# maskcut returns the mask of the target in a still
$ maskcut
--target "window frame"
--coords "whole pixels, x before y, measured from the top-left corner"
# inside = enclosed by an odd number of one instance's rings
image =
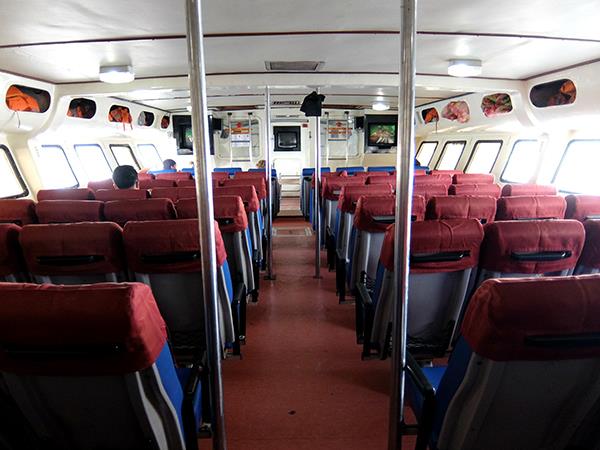
[[[568,142],[562,155],[559,163],[556,169],[551,182],[556,188],[559,192],[569,194],[583,194],[582,192],[578,192],[565,190],[561,190],[556,184],[556,179],[566,156],[571,145],[576,142],[596,142],[600,145],[600,139],[573,139]],[[595,194],[590,194],[593,195]]]
[[[112,175],[113,168],[112,170],[110,163],[107,158],[105,153],[104,150],[100,144],[94,143],[88,143],[86,144],[74,144],[73,148],[79,160],[79,162],[84,171],[85,171],[86,175],[88,175],[88,171],[84,164],[82,163],[77,147],[85,147],[94,146],[99,148],[102,155]],[[109,177],[110,179],[110,174]]]
[[[441,162],[445,154],[447,145],[450,144],[462,143],[463,144],[463,148],[454,168],[452,169],[445,169],[448,170],[456,170],[456,168],[461,159],[462,158],[467,147],[467,141],[465,140],[449,140],[444,143],[441,154],[436,162],[436,165],[434,170],[441,170],[439,169],[438,169]]]
[[[520,142],[535,142],[539,143],[539,147],[541,151],[542,142],[538,139],[519,139],[514,142],[510,152],[500,176],[500,181],[506,183],[510,183],[523,184],[523,182],[512,181],[505,178],[504,175],[507,169],[516,147]]]
[[[162,163],[163,159],[158,149],[155,144],[151,143],[137,143],[136,146],[137,151],[142,152],[144,151],[140,149],[140,146],[152,146],[157,154],[158,158],[162,166]],[[161,170],[159,169],[149,169],[152,170]],[[137,162],[137,157],[136,160]],[[138,163],[139,165],[139,160]]]
[[[505,142],[501,139],[484,139],[480,140],[477,140],[474,145],[466,165],[464,171],[465,174],[470,173],[468,170],[472,162],[477,150],[477,146],[481,143],[499,143],[500,145],[491,167],[489,171],[487,172],[488,174],[493,172],[493,169],[497,162],[503,146]],[[481,172],[473,172],[476,173],[483,173]]]
[[[64,149],[61,145],[57,144],[43,144],[38,147],[42,148],[49,147],[59,148],[61,151],[74,178],[76,182],[76,184],[71,186],[64,187],[58,189],[69,189],[76,188],[80,187],[80,182],[73,168],[69,159],[66,154],[65,150]]]
[[[109,148],[112,156],[117,164],[117,166],[121,165],[118,160],[113,149],[113,147],[127,147],[133,160],[135,163],[136,167],[135,167],[137,171],[141,170],[141,168],[140,164],[131,147],[129,144],[109,144]]]
[[[435,143],[435,146],[430,159],[429,160],[427,164],[424,164],[425,167],[429,167],[429,165],[431,162],[439,145],[439,141],[435,141],[431,140],[432,141],[423,140],[420,144],[418,149],[417,150],[415,157],[418,161],[419,157],[419,152],[420,152],[423,145],[427,143]],[[419,160],[420,163],[423,164],[423,162]]]
[[[11,196],[4,197],[0,197],[0,199],[13,199],[25,197],[29,195],[30,193],[29,189],[14,159],[10,150],[6,145],[0,144],[0,150],[3,150],[7,157],[7,159],[10,165],[17,180],[23,189],[22,193]]]

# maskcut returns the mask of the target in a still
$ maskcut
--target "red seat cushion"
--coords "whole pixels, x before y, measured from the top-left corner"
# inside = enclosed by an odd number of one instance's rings
[[[38,217],[38,221],[43,224],[56,223],[91,222],[101,221],[103,218],[103,213],[104,203],[100,201],[88,200],[48,200],[46,201],[40,201],[36,206],[36,213]]]
[[[334,179],[329,179],[327,183],[323,187],[321,194],[326,199],[336,201],[338,200],[343,187],[349,185],[365,185],[366,178],[362,177],[354,178],[356,177],[339,177]]]
[[[162,220],[167,220],[176,219],[177,217],[174,205],[172,201],[168,199],[143,199],[141,200],[121,200],[106,202],[104,208],[104,213],[105,219],[123,225],[129,221]]]
[[[418,175],[414,177],[414,186],[421,185],[428,185],[439,184],[444,185],[447,187],[452,184],[452,175],[443,173],[442,174],[422,175]]]
[[[198,219],[188,219],[186,220],[166,221],[128,222],[124,229],[124,240],[129,268],[137,273],[180,273],[201,272],[202,268],[200,248]],[[215,223],[215,238],[217,262],[218,266],[222,266],[226,260],[226,254],[222,236],[217,223]]]
[[[356,208],[354,218],[354,227],[361,231],[374,232],[384,232],[390,225],[390,220],[393,222],[395,214],[395,208],[396,200],[394,195],[381,195],[377,196],[364,196],[359,198]]]
[[[592,219],[600,218],[600,196],[584,195],[568,195],[566,198],[567,207],[566,209],[565,218],[583,221],[589,218],[594,218]]]
[[[391,184],[365,185],[351,185],[353,184],[343,186],[340,192],[337,208],[346,214],[346,212],[354,214],[358,200],[361,196],[368,195],[379,195],[392,194],[393,192]]]
[[[459,173],[453,175],[453,184],[491,184],[495,183],[495,176],[492,174],[471,174]]]
[[[485,237],[482,247],[480,263],[481,267],[490,271],[509,273],[539,274],[564,270],[574,268],[583,248],[585,233],[582,223],[572,220],[554,220],[550,221],[502,221],[485,225]],[[545,261],[536,259],[531,255],[548,253],[549,252],[565,252],[565,258],[555,257]]]
[[[235,195],[240,196],[244,204],[247,213],[254,212],[258,212],[260,208],[260,202],[254,186],[249,186],[232,186],[220,187],[214,188],[213,193],[214,197],[225,195]]]
[[[79,189],[51,189],[39,190],[37,194],[37,201],[52,200],[95,200],[94,193],[91,189],[87,188],[81,188]]]
[[[596,357],[600,357],[600,347],[596,345],[588,346],[579,344],[565,345],[527,345],[530,339],[546,337],[554,341],[560,337],[583,337],[597,335],[600,331],[600,276],[562,277],[511,279],[494,279],[485,281],[474,294],[468,305],[462,327],[462,334],[474,352],[479,355],[495,361],[515,361],[566,360]]]
[[[460,170],[452,170],[448,169],[446,170],[431,170],[431,174],[434,175],[440,175],[440,174],[453,176],[457,174],[461,174],[464,172]]]
[[[196,191],[194,187],[170,187],[168,188],[158,188],[152,189],[151,194],[152,198],[166,198],[171,200],[174,202],[182,198],[196,198]]]
[[[139,189],[142,190],[161,188],[175,187],[176,182],[174,180],[166,179],[148,179],[144,180],[139,180]]]
[[[248,227],[248,221],[241,197],[237,196],[219,196],[214,198],[214,218],[217,221],[222,232],[227,233],[244,232]]]
[[[195,189],[196,183],[196,181],[192,179],[191,180],[187,180],[183,179],[181,180],[177,180],[176,182],[178,187],[191,187]]]
[[[105,179],[107,180],[93,181],[88,182],[88,188],[92,190],[92,191],[96,191],[102,189],[114,189],[114,184],[112,179]]]
[[[117,200],[136,199],[146,199],[148,196],[148,191],[141,189],[115,189],[109,190],[101,189],[95,192],[97,200],[106,202],[111,201]]]
[[[420,195],[412,195],[412,216],[413,220],[420,221],[424,220],[426,211],[426,207],[427,203],[424,197]]]
[[[496,199],[492,197],[476,196],[437,196],[431,198],[427,206],[427,219],[457,219],[461,218],[465,219],[469,218],[476,219],[483,223],[493,222],[496,212]]]
[[[259,178],[266,178],[264,172],[244,172],[240,171],[234,173],[233,179],[240,179]]]
[[[181,180],[192,179],[192,177],[191,173],[187,172],[171,172],[167,173],[161,173],[155,174],[156,179],[159,180],[169,180],[176,181]]]
[[[579,264],[589,268],[600,268],[600,220],[585,220],[584,225],[586,235],[584,248],[580,259]]]
[[[546,219],[563,219],[565,215],[566,205],[565,198],[558,196],[515,196],[511,197],[502,197],[497,200],[497,207],[496,220],[502,220]]]
[[[212,172],[212,179],[215,180],[222,180],[229,179],[229,173],[227,172]]]
[[[369,173],[369,177],[368,175],[366,182],[367,185],[376,184],[388,184],[392,185],[395,190],[396,184],[396,176],[394,175],[389,175],[383,172],[378,172],[384,176],[372,176],[372,173]]]
[[[267,195],[266,181],[265,181],[264,177],[255,177],[257,178],[237,179],[231,179],[223,181],[223,187],[244,186],[254,186],[259,200],[266,199]]]
[[[550,185],[524,184],[508,184],[502,187],[502,196],[511,196],[534,195],[556,195],[557,191],[555,187]]]
[[[177,217],[180,219],[187,219],[198,218],[197,201],[196,199],[179,199],[175,205],[177,213]]]
[[[0,342],[4,343],[0,350],[0,370],[11,373],[53,376],[96,376],[133,373],[149,367],[156,361],[166,342],[166,327],[158,309],[150,287],[140,283],[105,283],[73,286],[0,283]]]
[[[14,224],[0,224],[0,276],[4,276],[18,273],[25,272],[19,240],[19,235],[22,228]]]
[[[501,189],[499,185],[495,184],[458,184],[449,186],[448,193],[450,195],[456,195],[483,196],[488,196],[496,198],[499,198],[501,193]]]
[[[125,269],[122,241],[122,229],[114,223],[104,222],[91,223],[87,222],[80,223],[31,225],[26,226],[21,230],[20,239],[24,257],[30,272],[37,275],[69,275],[118,273]],[[67,258],[81,257],[69,262]],[[61,257],[64,264],[59,264]]]
[[[431,220],[419,222],[413,222],[411,227],[410,272],[417,273],[453,272],[477,266],[481,243],[484,235],[482,226],[477,219],[449,219],[447,220]],[[394,240],[395,226],[391,226],[386,232],[381,252],[380,261],[387,270],[394,271]]]
[[[437,196],[446,196],[448,192],[447,186],[442,184],[435,184],[431,185],[415,185],[413,189],[413,195],[420,195],[424,197],[426,201],[429,201],[432,197]]]
[[[0,199],[0,223],[14,223],[21,226],[37,222],[35,211],[35,205],[32,199]]]

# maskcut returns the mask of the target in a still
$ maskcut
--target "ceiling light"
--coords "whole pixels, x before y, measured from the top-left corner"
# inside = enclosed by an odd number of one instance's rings
[[[448,74],[452,76],[459,77],[468,77],[477,76],[482,73],[482,64],[481,60],[471,59],[454,59],[449,61],[448,70]]]
[[[381,102],[376,102],[372,104],[372,109],[376,111],[384,111],[389,110],[390,106],[388,104]]]
[[[121,66],[101,66],[99,70],[99,77],[100,81],[108,83],[127,83],[133,81],[135,77],[134,72],[132,67],[128,65]]]

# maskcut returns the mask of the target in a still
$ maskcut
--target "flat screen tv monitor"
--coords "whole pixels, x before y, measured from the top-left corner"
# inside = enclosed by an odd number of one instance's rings
[[[388,148],[397,145],[397,125],[388,123],[370,123],[368,126],[368,145],[383,148]]]

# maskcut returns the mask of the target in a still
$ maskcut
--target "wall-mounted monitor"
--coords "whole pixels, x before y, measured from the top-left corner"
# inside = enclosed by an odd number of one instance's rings
[[[369,115],[365,116],[365,148],[372,151],[385,150],[397,146],[397,115]]]
[[[191,116],[185,115],[172,115],[173,129],[173,136],[176,141],[178,155],[192,155],[194,150],[193,145],[193,136],[191,120]],[[214,156],[214,143],[212,127],[212,117],[209,116],[210,153],[210,154]]]
[[[301,151],[301,126],[273,126],[274,140],[274,151]]]

